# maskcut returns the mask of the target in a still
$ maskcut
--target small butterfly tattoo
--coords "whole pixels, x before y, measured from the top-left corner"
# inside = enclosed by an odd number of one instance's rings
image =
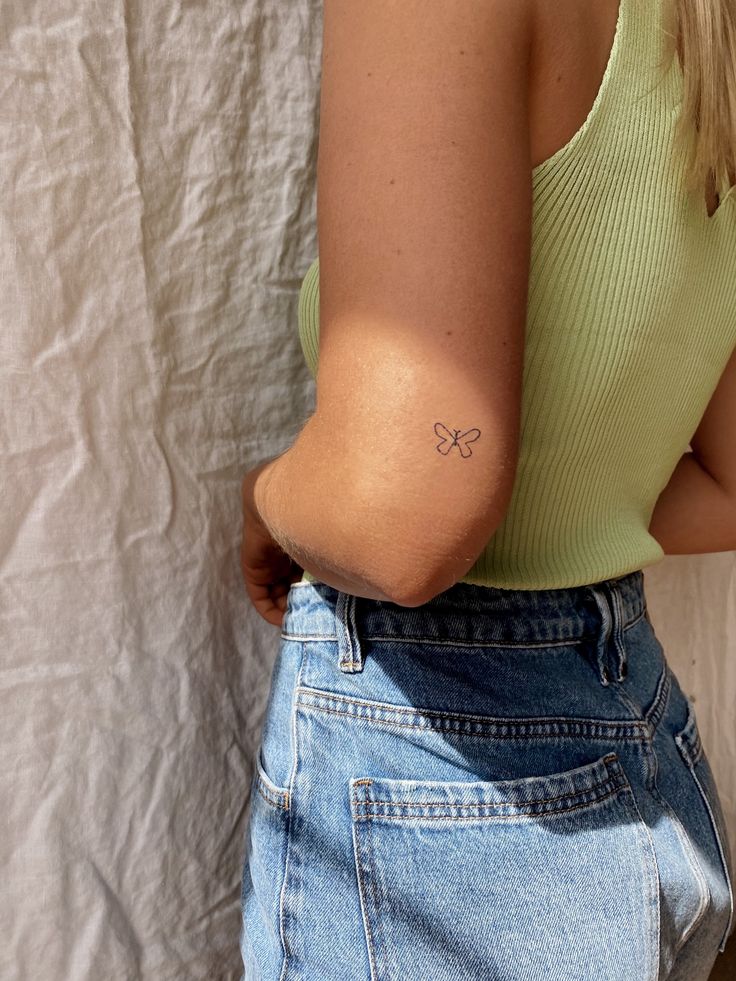
[[[435,448],[444,455],[448,454],[452,446],[457,446],[463,458],[467,458],[471,456],[472,452],[468,444],[477,440],[481,433],[479,429],[475,428],[470,429],[461,434],[459,429],[451,431],[440,422],[436,422],[434,426],[434,430],[437,436],[441,437],[441,441]]]

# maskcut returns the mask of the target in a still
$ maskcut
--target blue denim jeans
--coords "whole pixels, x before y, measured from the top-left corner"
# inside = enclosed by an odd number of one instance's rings
[[[242,882],[240,946],[246,981],[659,981],[705,981],[733,923],[733,865],[717,788],[701,742],[692,702],[682,691],[648,617],[642,571],[580,587],[526,591],[459,583],[415,609],[346,594],[318,581],[294,583],[289,594],[252,783]]]

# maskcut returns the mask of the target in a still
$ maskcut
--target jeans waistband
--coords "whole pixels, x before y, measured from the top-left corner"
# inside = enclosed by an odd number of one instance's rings
[[[646,607],[642,569],[591,584],[554,589],[520,590],[458,582],[419,607],[403,607],[389,601],[374,600],[342,592],[318,580],[292,583],[280,635],[287,640],[337,640],[340,669],[346,673],[363,670],[362,640],[403,641],[414,644],[445,644],[455,647],[488,645],[545,647],[587,640],[591,642],[602,685],[622,680],[628,667],[623,632],[645,615]]]
[[[531,644],[573,640],[598,634],[607,609],[611,620],[610,627],[624,630],[646,611],[642,569],[619,577],[590,584],[563,588],[534,590],[508,589],[458,582],[419,607],[403,607],[391,602],[352,596],[319,581],[293,583],[289,591],[286,613],[282,623],[282,636],[286,638],[336,638],[336,617],[349,605],[353,625],[363,638],[468,644]]]

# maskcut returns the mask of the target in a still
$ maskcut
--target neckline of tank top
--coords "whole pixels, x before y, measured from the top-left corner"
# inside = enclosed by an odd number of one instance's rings
[[[627,15],[626,9],[628,0],[619,0],[617,16],[612,43],[601,81],[592,104],[586,117],[578,128],[566,142],[549,156],[534,166],[531,172],[533,182],[547,170],[554,168],[562,157],[570,153],[590,128],[609,87],[621,46]]]

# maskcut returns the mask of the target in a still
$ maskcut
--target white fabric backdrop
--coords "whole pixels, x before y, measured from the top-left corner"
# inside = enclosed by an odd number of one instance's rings
[[[0,0],[0,459],[3,499],[0,521],[0,717],[2,792],[0,847],[0,977],[5,981],[237,981],[240,880],[248,790],[278,633],[249,607],[239,573],[240,480],[246,469],[288,447],[314,405],[314,387],[298,345],[296,314],[299,280],[317,251],[314,219],[321,29],[319,0],[264,4],[249,0],[53,0]],[[668,560],[645,575],[650,607],[669,656],[696,705],[732,830],[736,834],[734,696],[736,692],[736,554]]]

